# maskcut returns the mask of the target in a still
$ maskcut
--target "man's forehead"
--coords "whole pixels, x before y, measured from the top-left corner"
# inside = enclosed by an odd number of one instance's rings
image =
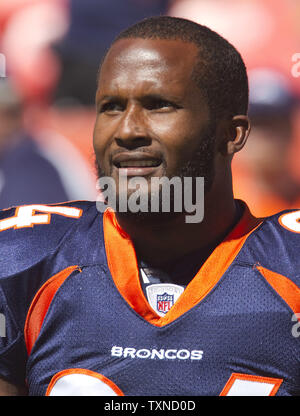
[[[132,38],[125,38],[117,41],[112,45],[105,58],[102,67],[113,67],[122,65],[127,66],[132,64],[137,65],[147,65],[151,66],[159,64],[157,63],[172,65],[184,64],[186,68],[194,66],[195,60],[198,53],[198,49],[193,43],[187,42],[177,39],[154,39]]]

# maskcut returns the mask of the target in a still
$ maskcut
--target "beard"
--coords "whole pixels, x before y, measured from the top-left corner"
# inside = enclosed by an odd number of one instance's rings
[[[216,126],[215,122],[210,122],[208,126],[204,130],[202,134],[201,140],[194,154],[193,158],[188,161],[179,168],[178,175],[180,178],[189,177],[195,179],[198,177],[204,177],[204,185],[205,193],[208,193],[210,190],[214,181],[215,174],[214,163],[215,148],[216,138]]]
[[[204,130],[202,134],[199,144],[191,159],[182,164],[175,173],[170,176],[166,175],[165,177],[170,180],[175,177],[180,178],[182,184],[185,178],[190,178],[191,182],[188,184],[191,188],[192,202],[196,202],[197,183],[196,178],[204,178],[204,195],[208,193],[211,189],[214,181],[215,174],[214,161],[216,138],[216,122],[210,122]],[[122,218],[141,223],[158,223],[168,221],[185,213],[184,208],[180,213],[174,210],[176,198],[178,202],[178,197],[174,191],[176,187],[170,187],[170,192],[169,196],[170,202],[170,211],[166,212],[163,209],[163,197],[162,186],[155,191],[155,195],[152,194],[152,198],[156,199],[158,207],[158,212],[153,212],[149,196],[148,201],[148,206],[146,211],[133,212],[129,209],[125,212],[119,211],[119,198],[117,194],[116,207],[116,211]],[[96,159],[95,163],[98,176],[98,179],[105,177],[105,173]],[[181,206],[184,206],[183,201],[181,201]]]

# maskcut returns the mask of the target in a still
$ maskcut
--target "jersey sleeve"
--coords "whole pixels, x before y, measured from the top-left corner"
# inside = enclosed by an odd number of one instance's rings
[[[81,217],[82,209],[66,203],[55,205],[31,205],[20,207],[15,207],[0,211],[0,376],[14,384],[22,386],[25,382],[25,373],[27,358],[27,352],[24,337],[24,328],[29,308],[35,295],[44,282],[50,278],[55,267],[63,267],[63,264],[57,264],[53,259],[63,241],[68,240],[68,234],[76,222]]]

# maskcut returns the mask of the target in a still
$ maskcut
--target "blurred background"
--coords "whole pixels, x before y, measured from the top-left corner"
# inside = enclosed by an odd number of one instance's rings
[[[92,137],[95,118],[94,99],[99,62],[115,36],[123,29],[135,22],[149,16],[164,14],[187,18],[208,26],[224,36],[241,52],[248,69],[250,85],[250,114],[252,122],[252,131],[246,147],[234,158],[233,167],[235,196],[246,201],[253,213],[259,216],[270,215],[286,208],[300,208],[300,97],[300,0],[110,0],[9,0],[0,2],[0,208],[27,203],[52,203],[78,199],[94,200],[96,196],[96,175],[92,145]]]

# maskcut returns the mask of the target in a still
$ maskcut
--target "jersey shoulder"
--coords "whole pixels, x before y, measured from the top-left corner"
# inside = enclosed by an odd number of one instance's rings
[[[91,216],[94,218],[97,213],[95,202],[83,201],[73,201],[64,203],[44,205],[37,204],[14,207],[0,211],[0,255],[1,261],[0,274],[0,278],[15,274],[28,269],[53,253],[66,236],[84,222],[90,221]]]
[[[263,219],[259,227],[250,236],[246,244],[246,250],[256,262],[262,265],[262,266],[279,274],[290,277],[300,287],[300,258],[299,254],[300,248],[300,210],[294,209],[280,212],[274,215]]]
[[[257,234],[268,242],[273,244],[272,252],[274,252],[275,247],[278,248],[282,245],[284,245],[285,249],[291,250],[295,249],[295,244],[299,249],[300,239],[300,208],[298,209],[286,210],[278,213],[269,217],[263,218],[261,227],[258,229]]]

